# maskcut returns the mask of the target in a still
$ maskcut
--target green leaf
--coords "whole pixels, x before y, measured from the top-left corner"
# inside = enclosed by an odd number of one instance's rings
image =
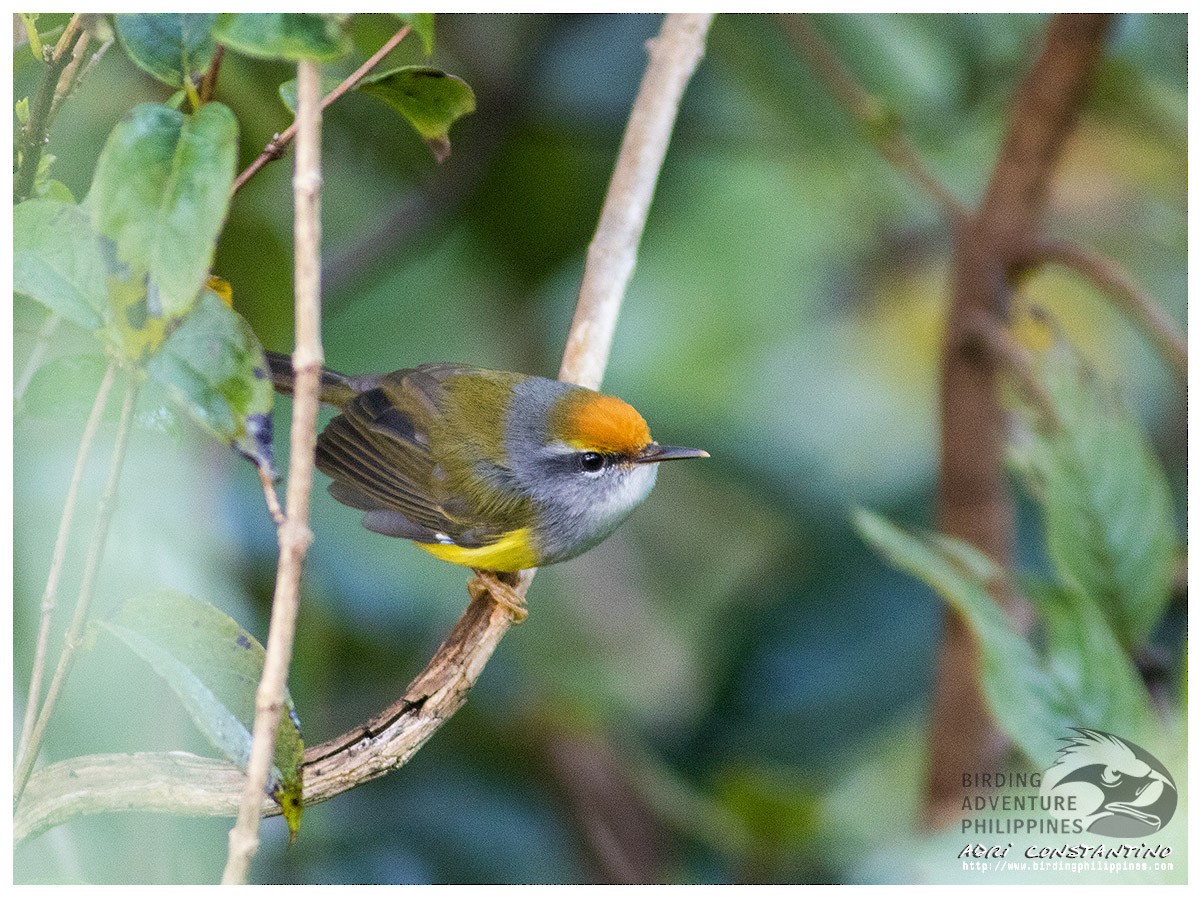
[[[47,179],[40,183],[35,183],[34,193],[35,197],[53,200],[64,203],[75,205],[75,198],[69,188],[61,182],[54,179]]]
[[[273,389],[263,349],[249,325],[210,289],[206,289],[190,314],[169,336],[147,365],[150,375],[167,389],[167,393],[200,425],[273,476],[271,411],[273,400]]]
[[[217,18],[216,14],[155,13],[151,14],[116,14],[115,19],[117,33],[129,56],[136,65],[160,81],[174,88],[184,88],[186,79],[190,83],[205,73],[215,55],[216,45],[212,38],[212,28]]]
[[[107,308],[105,286],[106,266],[96,234],[86,212],[80,206],[51,199],[30,199],[13,209],[14,272],[14,290],[31,298],[71,321],[91,330],[102,326]]]
[[[803,850],[812,847],[829,826],[821,820],[821,794],[810,784],[788,771],[741,763],[731,765],[717,773],[714,788],[715,798],[741,822],[755,839],[754,853],[776,865],[799,859]]]
[[[439,164],[450,154],[449,129],[456,120],[475,111],[475,97],[471,88],[460,78],[434,68],[418,66],[407,66],[364,79],[355,90],[381,99],[407,119],[430,148]]]
[[[327,61],[342,56],[351,49],[352,44],[343,27],[346,16],[337,14],[271,13],[256,13],[234,14],[226,13],[219,15],[213,33],[216,40],[244,54],[260,58],[296,61],[307,59]]]
[[[939,596],[961,615],[981,645],[981,682],[990,710],[1002,729],[1036,764],[1048,768],[1057,753],[1057,739],[1069,733],[1067,729],[1080,725],[1082,712],[1076,698],[1039,658],[1033,647],[1013,627],[1003,611],[988,594],[985,586],[1001,574],[993,562],[973,547],[943,536],[919,537],[902,530],[876,515],[859,509],[854,515],[854,524],[860,535],[896,567],[929,584]]]
[[[1063,344],[1038,359],[1038,372],[1052,402],[1057,423],[1046,424],[1032,409],[1025,410],[1036,436],[1024,455],[1022,474],[1033,480],[1032,491],[1043,503],[1048,550],[1061,579],[1095,603],[1109,621],[1123,646],[1130,648],[1147,639],[1167,605],[1176,558],[1177,537],[1166,476],[1136,423],[1084,368],[1080,360]]]
[[[146,431],[174,439],[177,444],[181,442],[182,434],[182,425],[179,413],[173,405],[152,402],[139,396],[138,404],[135,410],[134,422],[137,427]]]
[[[1046,663],[1053,675],[1073,697],[1079,724],[1108,731],[1138,740],[1158,738],[1158,726],[1149,695],[1135,665],[1121,645],[1105,618],[1090,599],[1069,588],[1036,579],[1023,581],[1024,592],[1031,600],[1045,629]]]
[[[128,269],[128,279],[148,278],[146,291],[148,317],[169,322],[183,315],[191,307],[207,277],[218,237],[228,208],[237,158],[237,124],[230,110],[220,103],[208,103],[191,116],[158,104],[138,105],[112,132],[102,152],[87,201],[96,229],[116,244],[116,263]]]
[[[226,757],[245,771],[249,758],[257,687],[266,658],[262,645],[231,618],[213,606],[183,594],[163,590],[140,595],[125,602],[109,620],[100,624],[148,663],[168,683],[202,733]],[[282,805],[293,835],[297,829],[301,813],[303,741],[292,697],[285,692],[285,710],[277,733],[273,770],[268,792]]]
[[[15,114],[18,124],[23,127],[29,122],[29,98],[25,97],[15,103],[14,108]]]
[[[410,27],[421,39],[426,56],[431,55],[433,51],[435,31],[434,13],[396,13],[395,16]]]

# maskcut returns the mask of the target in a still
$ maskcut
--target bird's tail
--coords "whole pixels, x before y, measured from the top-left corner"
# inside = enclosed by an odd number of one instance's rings
[[[321,373],[319,398],[321,402],[341,408],[362,390],[363,386],[358,383],[360,379],[355,379],[329,369],[323,369]],[[265,351],[274,388],[280,393],[290,396],[294,393],[295,376],[290,355],[269,351]]]

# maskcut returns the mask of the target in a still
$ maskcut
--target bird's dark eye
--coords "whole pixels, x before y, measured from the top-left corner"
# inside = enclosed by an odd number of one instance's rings
[[[579,464],[581,469],[586,472],[593,473],[599,472],[604,466],[605,461],[603,456],[600,453],[589,451],[579,455]]]

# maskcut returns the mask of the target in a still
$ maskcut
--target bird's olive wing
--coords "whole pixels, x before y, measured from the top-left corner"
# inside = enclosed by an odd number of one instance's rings
[[[317,440],[317,467],[333,479],[329,492],[339,501],[365,512],[364,526],[379,533],[429,543],[455,543],[466,547],[486,545],[490,537],[474,523],[462,519],[453,497],[447,496],[443,478],[430,447],[430,433],[436,431],[442,408],[442,379],[463,369],[451,366],[430,366],[412,370],[402,370],[384,377],[378,387],[364,391],[345,404],[342,414],[334,418]]]

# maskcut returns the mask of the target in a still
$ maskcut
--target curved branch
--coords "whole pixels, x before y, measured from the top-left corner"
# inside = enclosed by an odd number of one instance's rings
[[[638,244],[683,90],[701,57],[712,15],[670,14],[649,49],[650,60],[630,118],[597,233],[593,240],[559,378],[581,384],[599,386],[625,287],[632,272]],[[485,582],[475,578],[469,586],[472,602],[424,670],[409,685],[403,697],[365,725],[306,751],[304,769],[304,804],[316,804],[405,764],[460,706],[512,622],[510,610],[493,599]],[[181,753],[85,756],[50,765],[34,774],[15,817],[14,834],[19,841],[78,815],[115,810],[148,810],[196,815],[233,815],[244,779],[232,764]],[[498,576],[522,598],[534,571]],[[279,807],[268,799],[263,808],[266,815],[278,815]]]
[[[1187,340],[1175,322],[1153,298],[1138,287],[1130,274],[1114,261],[1086,248],[1069,242],[1048,240],[1035,243],[1029,248],[1025,262],[1030,265],[1053,263],[1069,269],[1091,282],[1095,287],[1110,297],[1129,320],[1143,331],[1146,336],[1155,346],[1162,358],[1186,386],[1188,373],[1187,364]]]

